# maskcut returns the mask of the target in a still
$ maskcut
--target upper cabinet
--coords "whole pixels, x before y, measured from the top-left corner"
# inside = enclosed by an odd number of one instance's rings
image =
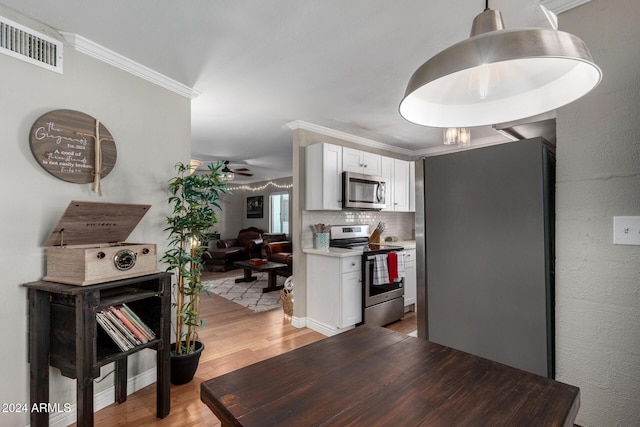
[[[394,165],[394,159],[389,157],[383,157],[381,163],[381,176],[384,178],[388,185],[388,187],[386,190],[386,207],[383,211],[394,211],[394,194],[392,182],[393,181]]]
[[[346,171],[384,177],[387,183],[386,193],[387,207],[383,211],[395,211],[402,212],[415,211],[415,176],[414,162],[391,158],[347,147],[326,143],[318,143],[305,147],[305,177],[306,181],[305,198],[305,210],[342,210],[342,172]]]
[[[394,159],[394,171],[392,184],[394,196],[393,198],[395,211],[409,211],[410,181],[410,162],[398,159]]]
[[[383,211],[403,211],[401,212],[415,211],[415,203],[413,203],[415,182],[413,163],[408,161],[386,157],[382,157],[382,169],[381,176],[386,179],[388,185],[387,190],[387,206]]]
[[[305,154],[305,178],[306,182],[305,197],[305,206],[306,210],[342,210],[342,175],[343,153],[342,147],[337,145],[325,143],[318,143],[306,147]]]
[[[343,147],[343,161],[342,170],[345,171],[377,176],[381,176],[382,172],[382,168],[381,164],[382,160],[382,156],[368,152],[350,148],[348,147]]]

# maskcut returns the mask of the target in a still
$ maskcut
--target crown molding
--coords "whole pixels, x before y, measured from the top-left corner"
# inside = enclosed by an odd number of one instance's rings
[[[81,36],[73,33],[61,32],[61,34],[64,38],[75,50],[104,62],[129,73],[187,98],[192,99],[201,94],[201,92],[187,86],[149,68],[104,47]]]
[[[540,0],[540,4],[544,6],[552,12],[556,14],[559,14],[579,6],[586,3],[590,2],[592,0]]]
[[[382,143],[329,128],[300,120],[285,124],[289,129],[294,130],[301,129],[355,143],[361,145],[376,148],[409,156],[413,158],[426,157],[447,154],[455,152],[507,143],[513,141],[500,134],[493,136],[482,138],[472,140],[471,146],[465,147],[442,145],[437,146],[414,151]]]
[[[472,139],[471,145],[466,147],[451,146],[445,145],[440,145],[420,150],[415,151],[412,153],[414,157],[428,157],[446,154],[484,147],[512,142],[512,139],[508,139],[501,135],[496,135],[488,137],[476,139]]]
[[[414,152],[410,150],[394,146],[344,132],[300,120],[296,120],[285,125],[292,130],[300,129],[310,131],[327,136],[355,143],[361,145],[392,152],[408,156],[414,155]]]

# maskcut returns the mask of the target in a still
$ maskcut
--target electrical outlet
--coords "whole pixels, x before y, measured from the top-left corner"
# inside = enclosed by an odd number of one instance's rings
[[[640,245],[640,216],[614,216],[614,244],[627,245]]]

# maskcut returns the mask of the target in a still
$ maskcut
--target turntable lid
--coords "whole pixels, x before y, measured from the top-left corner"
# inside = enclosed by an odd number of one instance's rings
[[[44,246],[80,245],[124,242],[128,237],[152,205],[89,202],[83,201],[71,201],[62,217],[44,244]]]

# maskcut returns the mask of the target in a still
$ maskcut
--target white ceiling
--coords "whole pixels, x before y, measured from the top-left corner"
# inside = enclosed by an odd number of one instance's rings
[[[473,18],[484,9],[484,0],[268,0],[55,0],[0,0],[2,4],[61,31],[79,35],[201,92],[192,102],[192,157],[204,161],[231,159],[231,166],[248,166],[256,175],[245,182],[289,176],[291,172],[291,131],[285,124],[300,120],[373,140],[416,153],[442,144],[442,129],[415,126],[400,117],[398,107],[410,75],[430,57],[452,44],[467,38]],[[501,11],[507,28],[530,27],[550,27],[537,0],[492,0],[488,5]],[[473,140],[500,137],[493,129],[485,127],[472,129]]]

